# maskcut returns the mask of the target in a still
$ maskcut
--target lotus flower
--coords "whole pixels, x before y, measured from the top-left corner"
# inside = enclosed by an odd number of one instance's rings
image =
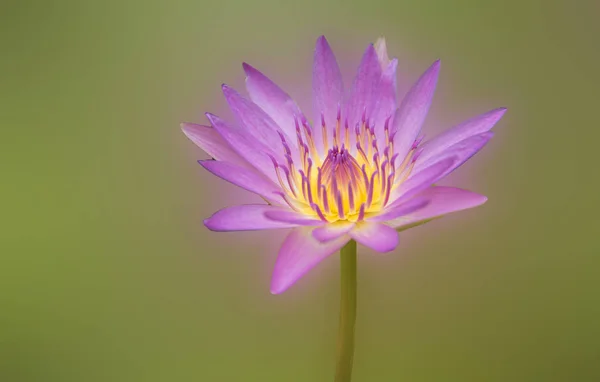
[[[388,252],[397,248],[399,231],[447,214],[481,205],[487,197],[461,189],[434,185],[478,152],[492,137],[490,130],[505,112],[504,108],[496,109],[466,121],[427,141],[423,141],[421,129],[432,100],[441,64],[437,60],[423,73],[398,105],[395,87],[397,60],[388,58],[385,40],[381,39],[367,47],[350,91],[345,91],[336,59],[326,39],[321,36],[316,43],[312,81],[313,93],[313,114],[307,117],[288,94],[258,70],[243,63],[249,100],[225,84],[221,87],[236,121],[226,122],[213,114],[206,114],[211,126],[182,123],[184,133],[214,159],[198,162],[212,174],[260,196],[265,200],[264,204],[239,205],[222,209],[203,222],[212,231],[229,231],[291,229],[280,250],[272,277],[271,292],[277,294],[286,290],[318,263],[339,250],[351,239],[378,252]]]

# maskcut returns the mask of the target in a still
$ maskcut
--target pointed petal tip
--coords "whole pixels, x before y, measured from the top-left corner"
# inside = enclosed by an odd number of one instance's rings
[[[325,52],[331,52],[333,51],[329,42],[324,35],[322,35],[317,39],[316,44],[315,52],[321,54],[325,54]]]
[[[289,289],[297,280],[292,280],[292,281],[284,279],[274,277],[271,281],[270,288],[270,293],[273,295],[277,295],[281,294]]]
[[[208,126],[189,122],[182,122],[181,124],[180,122],[180,127],[184,134],[188,135],[194,131],[202,128],[206,128],[210,129],[212,127]]]
[[[488,111],[485,113],[470,119],[470,120],[463,122],[463,125],[472,121],[479,121],[483,122],[491,129],[504,115],[508,109],[507,107],[500,107]]]
[[[507,112],[508,108],[506,107],[501,107],[490,110],[482,115],[492,115],[496,116],[498,120]]]
[[[442,60],[438,59],[437,60],[433,62],[430,66],[421,76],[421,78],[427,78],[427,77],[435,79],[437,82],[437,78],[439,74],[441,65],[441,61]]]
[[[273,295],[278,295],[282,293],[289,288],[283,287],[281,285],[271,284],[270,289],[270,293]]]
[[[213,232],[225,232],[229,231],[227,229],[223,229],[218,223],[215,223],[214,218],[213,220],[214,215],[209,218],[203,220],[203,223],[205,227],[209,230]]]
[[[318,37],[316,41],[316,51],[322,51],[331,50],[330,46],[328,42],[328,41],[324,35],[322,35]]]
[[[389,68],[395,71],[397,66],[397,59],[390,60],[387,50],[387,46],[385,37],[381,36],[375,41],[374,47],[383,70]]]
[[[242,67],[247,77],[248,76],[249,76],[257,71],[254,67],[249,64],[245,62],[243,62],[242,65]]]
[[[493,111],[497,116],[498,120],[502,118],[505,113],[507,112],[508,108],[506,107],[502,107],[498,108]]]
[[[210,113],[211,112],[206,112],[205,115],[206,117],[213,126],[218,123],[221,122],[220,118],[214,114]]]
[[[180,127],[183,132],[187,135],[187,131],[189,131],[190,130],[192,125],[191,123],[183,122],[181,124],[180,122]]]
[[[213,227],[212,223],[211,218],[206,218],[208,219],[204,219],[203,222],[204,226],[211,231],[216,232],[218,232],[218,230]]]
[[[470,192],[471,196],[471,202],[469,207],[466,208],[471,208],[478,207],[484,204],[488,201],[488,197],[484,195],[473,192]]]
[[[379,37],[378,37],[375,43],[375,45],[380,46],[384,46],[386,44],[386,40],[384,36],[383,35]]]
[[[471,208],[483,205],[484,204],[488,201],[488,197],[484,195],[474,192],[470,191],[467,191],[469,194],[471,198],[471,202],[469,207],[466,208]]]
[[[236,92],[233,88],[228,85],[224,83],[221,86],[221,87],[223,94],[228,102],[230,97],[235,95],[236,93]]]

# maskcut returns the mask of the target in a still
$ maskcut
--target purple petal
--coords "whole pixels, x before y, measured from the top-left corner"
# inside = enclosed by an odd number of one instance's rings
[[[225,122],[213,114],[207,113],[206,115],[212,125],[229,145],[241,156],[259,170],[263,174],[277,185],[278,181],[271,158],[266,154],[271,151],[265,148],[263,144],[248,136],[238,127],[234,127],[225,123]]]
[[[386,41],[384,37],[379,37],[381,38],[378,38],[374,46],[376,52],[378,57],[379,62],[383,71],[389,65],[390,61],[387,51],[387,46]]]
[[[274,210],[266,213],[266,217],[271,220],[294,224],[296,225],[315,226],[322,225],[326,223],[321,220],[314,217],[308,216],[301,213],[290,210]]]
[[[397,60],[394,58],[384,70],[377,88],[376,94],[373,100],[373,105],[371,108],[371,118],[377,137],[385,137],[384,132],[385,123],[387,119],[394,116],[397,103],[396,94],[396,78]],[[386,144],[385,139],[380,139],[380,150],[383,150]]]
[[[425,207],[421,209],[392,221],[388,221],[389,225],[395,228],[412,225],[427,220],[439,217],[449,213],[471,208],[478,206],[486,202],[487,198],[485,196],[461,189],[457,188],[436,186],[428,189],[419,194],[419,197],[429,198],[430,202]]]
[[[259,230],[278,229],[295,227],[298,225],[287,223],[274,221],[265,217],[265,212],[280,210],[280,207],[276,207],[268,205],[240,205],[223,209],[217,212],[212,216],[204,221],[206,227],[213,231],[244,231]]]
[[[321,123],[321,116],[322,114],[329,131],[329,142],[331,142],[332,129],[336,126],[337,112],[338,105],[341,104],[343,95],[343,85],[341,73],[334,55],[325,37],[322,36],[317,39],[314,56],[313,77],[312,82],[313,94],[314,121],[313,125],[315,132],[313,136],[320,152],[324,151],[322,146]]]
[[[369,222],[363,221],[357,223],[354,229],[350,232],[350,236],[359,243],[371,248],[378,252],[384,253],[392,251],[398,244],[399,240],[397,231],[386,224],[375,222]]]
[[[267,77],[251,66],[244,62],[243,67],[247,76],[246,81],[246,87],[252,101],[268,114],[287,136],[290,146],[296,147],[295,117],[301,118],[302,114],[296,103],[292,100],[290,96],[286,93]]]
[[[425,207],[431,201],[427,198],[423,197],[416,197],[407,201],[396,206],[391,206],[387,208],[378,214],[364,219],[368,221],[381,222],[386,221],[393,220],[405,215],[412,213]]]
[[[428,69],[422,75],[412,87],[404,98],[399,108],[396,113],[391,131],[395,132],[394,145],[395,152],[399,154],[400,158],[405,157],[419,133],[428,112],[435,90],[440,67],[440,61],[438,60]]]
[[[492,132],[489,132],[468,138],[454,145],[439,155],[431,158],[425,163],[420,162],[420,157],[417,162],[410,176],[401,186],[394,190],[390,200],[396,199],[391,206],[395,206],[405,201],[448,175],[463,164],[485,146],[494,134]]]
[[[210,160],[198,161],[203,167],[213,174],[229,182],[246,190],[257,194],[268,200],[282,205],[286,204],[282,197],[275,193],[282,191],[279,187],[254,170],[237,166],[233,164],[225,162]]]
[[[453,165],[443,176],[446,176],[466,162],[486,145],[493,136],[493,132],[488,132],[470,137],[454,145],[435,156],[431,157],[425,161],[418,160],[416,163],[411,176],[415,176],[431,165],[431,164],[449,157],[456,157],[457,161]]]
[[[352,128],[357,123],[361,121],[362,116],[365,110],[368,113],[367,118],[373,117],[370,110],[366,110],[372,106],[373,104],[382,74],[382,69],[376,52],[374,47],[371,43],[367,48],[363,56],[355,78],[348,102],[345,108],[349,124]]]
[[[499,108],[473,118],[466,121],[442,133],[431,140],[424,143],[423,147],[423,151],[420,157],[421,161],[426,161],[435,156],[440,154],[445,150],[457,143],[472,136],[481,134],[490,130],[503,116],[507,109],[505,108]]]
[[[390,208],[395,208],[416,194],[424,190],[442,178],[452,168],[459,159],[455,157],[451,157],[449,158],[445,158],[434,164],[429,166],[419,173],[412,175],[398,187],[391,192],[390,199]]]
[[[252,102],[244,98],[232,88],[224,84],[222,88],[226,99],[239,125],[245,128],[239,133],[247,137],[251,137],[262,144],[261,149],[273,156],[282,163],[285,163],[284,151],[281,138],[278,132],[283,133],[279,127],[262,109]]]
[[[286,238],[280,250],[273,272],[271,284],[271,293],[278,294],[285,291],[311,269],[327,257],[340,250],[349,240],[348,236],[344,236],[326,243],[322,243],[315,239],[312,234],[310,228],[306,227],[301,227],[293,230]]]
[[[214,128],[207,126],[200,125],[192,123],[182,123],[181,126],[182,130],[186,136],[205,152],[213,158],[220,161],[224,161],[244,167],[248,167],[249,165],[240,155],[236,153]]]
[[[317,228],[313,232],[313,236],[319,241],[324,243],[333,240],[337,239],[345,235],[354,227],[355,223],[347,221],[338,221],[333,223],[327,224]]]

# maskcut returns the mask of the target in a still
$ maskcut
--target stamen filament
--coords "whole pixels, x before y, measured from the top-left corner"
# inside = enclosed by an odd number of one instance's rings
[[[325,216],[323,214],[321,210],[317,204],[313,203],[311,205],[312,208],[317,214],[321,220],[327,222],[327,220]]]
[[[325,213],[329,214],[330,212],[328,198],[326,187],[323,184],[322,189],[322,203]]]
[[[329,147],[328,143],[328,139],[326,127],[325,118],[323,113],[321,113],[321,121],[322,129],[323,145],[326,150],[327,148],[328,147]]]
[[[343,220],[344,218],[345,220],[345,215],[343,206],[343,202],[341,192],[340,194],[339,190],[336,190],[337,196],[338,214],[339,218]]]
[[[373,200],[374,184],[375,178],[379,173],[379,171],[375,171],[371,176],[370,183],[368,191],[367,201],[366,202],[367,208],[371,206]]]
[[[350,184],[348,186],[348,195],[350,211],[350,214],[354,214],[355,213],[354,196],[353,190]]]
[[[362,203],[360,207],[358,218],[358,221],[362,221],[364,219],[365,211],[365,203]]]

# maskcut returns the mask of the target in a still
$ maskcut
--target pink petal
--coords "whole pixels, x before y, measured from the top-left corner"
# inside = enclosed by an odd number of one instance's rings
[[[429,166],[419,173],[412,175],[398,187],[391,192],[389,208],[396,208],[402,203],[416,194],[424,190],[442,178],[452,168],[459,159],[455,157],[448,158],[445,158],[434,164]]]
[[[378,59],[383,71],[389,65],[390,61],[387,51],[387,46],[386,41],[384,37],[379,37],[381,38],[378,38],[374,46],[376,52],[378,57]]]
[[[278,132],[283,133],[279,127],[262,109],[252,102],[244,98],[232,88],[224,84],[222,88],[226,99],[239,125],[244,128],[239,133],[244,136],[254,138],[254,140],[261,143],[261,149],[276,158],[281,163],[285,163],[284,151],[281,138]]]
[[[457,143],[472,136],[487,132],[502,118],[507,109],[505,108],[499,108],[473,118],[466,121],[442,133],[431,140],[424,143],[422,152],[420,158],[422,161],[426,161],[435,156],[440,154],[445,150]]]
[[[435,90],[440,67],[440,61],[438,60],[432,64],[430,68],[426,70],[405,96],[394,118],[393,128],[390,131],[395,132],[394,145],[394,151],[399,154],[400,158],[405,157],[418,135],[428,112]]]
[[[289,145],[293,147],[297,146],[295,123],[295,117],[300,119],[302,114],[296,103],[292,100],[290,96],[286,93],[267,77],[251,66],[244,62],[243,67],[247,76],[246,81],[246,87],[252,101],[268,114],[287,136]]]
[[[397,104],[396,93],[396,81],[397,59],[393,59],[384,70],[377,88],[371,109],[371,120],[374,125],[375,132],[377,137],[385,137],[384,129],[386,120],[389,118],[394,116]],[[380,150],[385,149],[385,139],[380,139]]]
[[[478,206],[486,202],[487,198],[485,196],[461,189],[457,188],[437,186],[439,187],[432,187],[419,194],[419,197],[423,197],[427,198],[431,201],[423,208],[397,219],[386,222],[391,226],[395,228],[411,225],[430,219],[439,217],[449,213],[471,208]]]
[[[257,194],[268,200],[282,205],[286,204],[285,200],[275,192],[281,192],[281,188],[270,181],[254,170],[248,168],[244,168],[230,163],[212,160],[198,161],[203,167],[213,174],[233,184],[246,190]]]
[[[354,229],[350,232],[350,236],[359,243],[371,248],[382,253],[389,252],[396,248],[399,242],[398,233],[391,227],[382,223],[362,221],[357,223]]]
[[[351,93],[345,108],[350,128],[354,128],[356,123],[360,123],[364,112],[367,111],[366,117],[370,119],[373,117],[370,110],[377,95],[377,92],[382,74],[382,69],[376,52],[374,47],[371,43],[364,53],[354,81]]]
[[[319,219],[309,216],[290,210],[274,210],[266,213],[266,217],[272,220],[277,221],[299,225],[312,226],[316,226],[325,224],[325,222]]]
[[[393,191],[390,200],[392,200],[391,207],[397,206],[416,194],[422,191],[448,175],[463,164],[485,146],[494,134],[492,132],[489,132],[468,138],[454,145],[439,155],[431,158],[426,163],[421,163],[419,159],[408,179],[399,187]]]
[[[207,113],[206,115],[212,125],[228,144],[242,157],[277,185],[278,181],[271,158],[266,154],[271,151],[265,148],[263,144],[250,137],[246,134],[238,127],[234,127],[225,123],[225,122],[213,114]]]
[[[333,223],[327,224],[317,228],[313,232],[313,236],[319,241],[324,243],[329,241],[334,240],[345,235],[354,227],[355,223],[347,221],[338,221]]]
[[[312,81],[313,91],[313,107],[314,111],[313,130],[314,132],[313,137],[320,153],[324,152],[322,144],[321,123],[321,115],[323,115],[329,134],[328,141],[331,142],[332,136],[332,129],[336,126],[337,114],[337,107],[341,104],[343,95],[343,83],[341,73],[334,55],[325,37],[322,36],[317,39],[314,56],[313,75]]]
[[[192,123],[182,123],[181,128],[185,135],[204,151],[213,158],[217,160],[224,161],[244,167],[248,167],[249,165],[240,155],[236,153],[214,128],[207,126],[200,125]]]
[[[423,208],[430,203],[430,199],[423,197],[416,197],[411,199],[396,206],[390,206],[378,214],[366,218],[367,221],[382,222],[396,219],[400,217],[414,212]]]
[[[348,237],[344,236],[326,243],[322,243],[315,239],[311,233],[312,229],[307,227],[303,227],[292,230],[285,240],[280,250],[273,272],[271,284],[271,293],[278,294],[285,291],[311,269],[327,257],[339,250],[349,241]]]
[[[213,231],[244,231],[259,230],[278,229],[296,227],[297,225],[281,222],[276,222],[265,217],[266,212],[279,210],[281,208],[268,205],[240,205],[223,209],[217,212],[212,216],[204,221],[206,227]]]
[[[416,163],[411,176],[415,176],[429,167],[431,164],[449,157],[456,157],[457,161],[453,165],[443,176],[446,176],[459,167],[483,148],[493,136],[493,132],[487,132],[478,135],[472,136],[456,144],[436,155],[431,157],[427,160],[421,162],[421,157]]]

